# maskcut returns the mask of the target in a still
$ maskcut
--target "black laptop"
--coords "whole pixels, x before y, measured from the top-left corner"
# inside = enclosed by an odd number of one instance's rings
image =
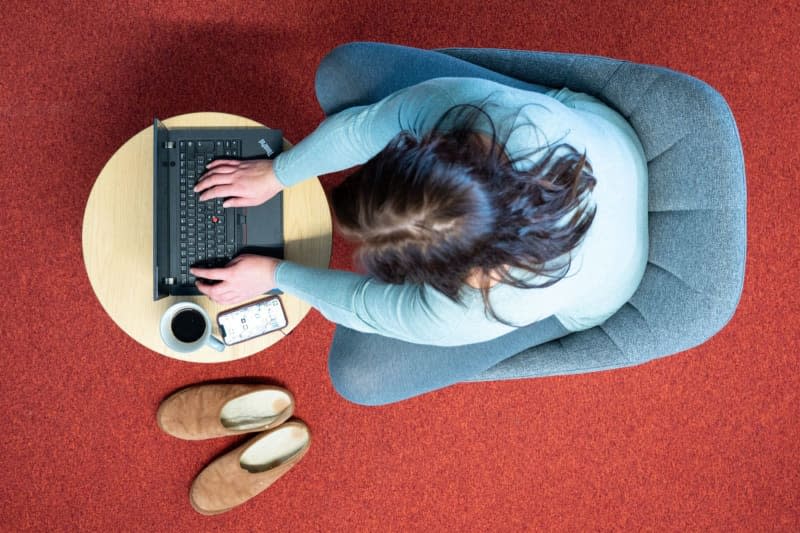
[[[282,149],[282,131],[253,127],[237,128],[168,128],[156,118],[154,122],[153,231],[153,300],[172,295],[200,295],[195,285],[196,280],[188,271],[193,266],[217,267],[224,266],[234,257],[242,253],[254,253],[282,259],[284,253],[282,204],[283,194],[279,194],[260,206],[245,208],[222,208],[223,198],[200,202],[193,190],[198,178],[204,174],[206,165],[216,159],[245,159],[274,158]]]

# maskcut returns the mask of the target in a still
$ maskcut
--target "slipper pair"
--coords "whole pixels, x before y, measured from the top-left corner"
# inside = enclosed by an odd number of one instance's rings
[[[213,384],[192,386],[174,393],[162,402],[157,413],[157,423],[165,433],[184,440],[198,440],[256,432],[260,433],[235,449],[217,458],[197,475],[190,488],[190,503],[197,512],[204,515],[214,515],[226,512],[256,496],[270,486],[301,460],[309,448],[311,437],[308,427],[298,420],[287,421],[294,412],[294,396],[288,391],[276,386],[237,384]]]

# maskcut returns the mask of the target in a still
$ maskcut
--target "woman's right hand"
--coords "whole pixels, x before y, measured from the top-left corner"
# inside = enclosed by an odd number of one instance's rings
[[[257,160],[215,160],[207,165],[207,172],[200,177],[194,189],[199,196],[199,201],[205,201],[217,198],[226,198],[223,207],[246,207],[260,205],[274,196],[284,188],[275,175],[272,161],[265,159]]]

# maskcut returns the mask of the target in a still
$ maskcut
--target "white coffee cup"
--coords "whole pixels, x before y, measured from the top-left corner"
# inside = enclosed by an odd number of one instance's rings
[[[224,350],[225,346],[220,340],[212,336],[212,325],[208,313],[200,306],[192,302],[185,301],[176,303],[169,307],[162,316],[160,323],[160,331],[161,337],[165,344],[173,350],[184,353],[193,352],[203,347],[208,346],[220,352]]]

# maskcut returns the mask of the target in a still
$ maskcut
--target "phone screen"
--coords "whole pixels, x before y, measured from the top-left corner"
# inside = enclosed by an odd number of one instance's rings
[[[232,345],[285,327],[288,323],[279,298],[275,296],[248,304],[220,313],[217,319],[225,344]]]

